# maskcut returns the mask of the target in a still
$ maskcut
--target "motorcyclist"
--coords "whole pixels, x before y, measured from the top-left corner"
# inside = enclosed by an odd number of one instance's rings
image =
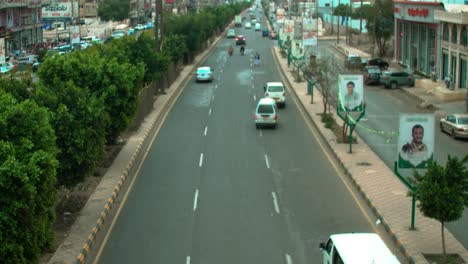
[[[243,55],[245,50],[244,46],[241,46],[240,51],[241,55]]]
[[[254,59],[255,57],[255,65],[258,66],[259,66],[260,62],[260,56],[258,52],[256,52]]]
[[[229,56],[230,55],[234,54],[233,53],[233,49],[232,44],[228,49]]]

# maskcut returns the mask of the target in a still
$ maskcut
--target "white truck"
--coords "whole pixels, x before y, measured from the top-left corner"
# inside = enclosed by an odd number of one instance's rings
[[[366,263],[385,264],[400,264],[397,258],[392,253],[378,235],[373,233],[350,233],[346,234],[332,234],[326,243],[320,243],[319,247],[323,257],[323,264],[352,264],[357,263],[362,264]]]
[[[238,16],[235,16],[235,27],[242,27],[242,17],[240,15],[236,15]]]

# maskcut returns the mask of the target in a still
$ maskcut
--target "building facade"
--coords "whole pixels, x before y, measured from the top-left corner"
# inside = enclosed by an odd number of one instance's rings
[[[435,18],[440,21],[440,27],[441,41],[439,78],[442,79],[450,78],[452,85],[451,89],[466,89],[468,85],[467,81],[468,69],[467,65],[468,57],[468,12],[468,8],[463,5],[445,5],[445,10],[439,10],[435,12]]]
[[[51,0],[11,0],[7,1],[0,1],[0,39],[3,39],[5,46],[5,51],[7,55],[13,55],[19,51],[33,51],[43,42],[42,29],[43,24],[41,20],[41,8],[44,6],[50,5]]]
[[[98,0],[80,0],[80,17],[83,18],[96,18],[98,15],[97,11],[98,7]]]
[[[402,1],[394,1],[394,11],[395,21],[394,25],[395,39],[394,59],[401,64],[421,73],[429,75],[434,71],[438,72],[439,59],[438,52],[440,45],[440,22],[436,20],[434,15],[436,11],[444,11],[444,6],[438,2]]]

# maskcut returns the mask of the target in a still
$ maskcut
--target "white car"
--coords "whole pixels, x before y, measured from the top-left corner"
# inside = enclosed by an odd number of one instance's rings
[[[265,94],[264,95],[265,97],[273,99],[278,105],[280,107],[284,108],[286,105],[286,99],[285,86],[280,82],[268,82],[264,87]]]
[[[126,36],[126,34],[124,30],[117,30],[113,32],[111,36],[112,36],[112,38],[116,39],[121,38],[125,36]]]
[[[277,122],[277,111],[276,102],[270,98],[263,98],[258,102],[254,116],[254,121],[257,129],[263,126],[269,126],[275,128],[276,128]]]
[[[0,73],[6,73],[13,69],[14,67],[14,65],[13,64],[9,62],[4,62],[6,63],[0,64]]]
[[[135,26],[135,30],[146,30],[146,25],[141,24],[137,24],[137,26]]]
[[[245,28],[247,29],[251,29],[252,27],[251,23],[250,22],[246,22],[245,24]]]
[[[197,69],[196,76],[196,80],[197,82],[204,81],[210,81],[210,83],[213,79],[213,73],[211,67],[206,67],[206,66],[204,67],[200,67]]]

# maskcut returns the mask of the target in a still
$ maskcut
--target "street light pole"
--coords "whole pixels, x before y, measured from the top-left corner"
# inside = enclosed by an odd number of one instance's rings
[[[156,14],[154,31],[155,41],[155,47],[156,51],[160,51],[162,39],[163,29],[162,24],[161,26],[163,19],[163,14],[162,7],[163,9],[163,4],[162,0],[156,0]]]

